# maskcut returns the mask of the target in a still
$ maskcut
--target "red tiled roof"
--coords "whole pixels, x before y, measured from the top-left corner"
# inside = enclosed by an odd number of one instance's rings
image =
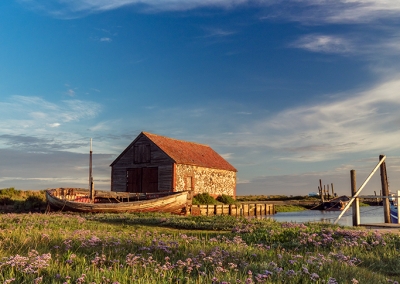
[[[194,165],[204,167],[217,169],[233,171],[237,172],[236,169],[209,146],[192,142],[184,141],[170,138],[146,132],[141,133],[146,136],[177,163],[180,164]]]

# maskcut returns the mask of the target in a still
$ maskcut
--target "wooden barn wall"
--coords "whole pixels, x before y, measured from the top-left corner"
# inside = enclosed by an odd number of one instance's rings
[[[153,143],[144,136],[142,136],[128,149],[112,167],[112,174],[111,181],[112,179],[111,190],[114,191],[122,191],[122,192],[127,190],[127,182],[126,173],[127,169],[149,167],[158,167],[158,182],[159,180],[158,189],[160,191],[172,191],[172,182],[173,162],[169,156],[168,156],[162,151]],[[134,150],[136,146],[143,145],[147,145],[150,144],[150,161],[145,163],[134,163],[135,156]]]
[[[176,167],[176,191],[180,191],[187,190],[188,187],[187,183],[188,181],[187,177],[192,177],[193,189],[195,194],[208,192],[211,195],[216,196],[224,194],[236,197],[236,172],[230,171],[207,168],[195,166],[178,164]]]
[[[171,164],[167,165],[162,165],[158,167],[159,185],[159,191],[172,191],[172,187],[173,169],[173,165]]]

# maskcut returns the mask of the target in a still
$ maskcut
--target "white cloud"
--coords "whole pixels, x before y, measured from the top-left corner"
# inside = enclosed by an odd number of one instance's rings
[[[207,35],[204,37],[224,37],[232,35],[236,33],[235,31],[220,29],[222,28],[208,28],[206,29]]]
[[[75,91],[72,89],[68,89],[66,93],[67,93],[68,96],[73,97],[75,96]]]
[[[159,11],[181,11],[205,7],[229,9],[241,6],[250,5],[261,7],[268,7],[268,14],[266,18],[284,17],[299,21],[314,22],[349,23],[357,22],[361,23],[374,21],[383,18],[396,18],[400,10],[400,2],[391,0],[305,0],[301,1],[295,0],[189,0],[166,0],[162,1],[156,0],[73,0],[66,1],[62,0],[55,1],[35,0],[17,0],[22,4],[32,8],[46,12],[55,17],[67,18],[80,17],[92,13],[96,13],[120,8],[129,5],[137,5],[146,10]]]
[[[50,123],[46,125],[50,126],[48,127],[54,128],[58,127],[62,124],[58,123]]]
[[[59,139],[65,141],[69,141],[72,139],[79,139],[80,135],[77,133],[60,133],[61,124],[64,130],[72,126],[76,129],[75,132],[79,132],[81,128],[85,126],[87,119],[95,118],[101,111],[101,106],[95,102],[76,100],[66,100],[55,103],[50,102],[38,97],[18,96],[12,96],[8,101],[0,101],[0,109],[3,109],[0,113],[0,135],[12,135],[16,137],[28,134],[32,137],[52,137],[48,139]],[[86,131],[89,126],[86,126]]]
[[[311,35],[306,35],[302,37],[290,45],[292,47],[300,48],[308,50],[313,52],[332,53],[346,53],[353,52],[353,48],[351,43],[346,39],[342,37],[335,36],[329,35],[324,35],[315,34]]]
[[[104,37],[100,38],[100,41],[103,42],[110,42],[113,40],[111,38],[107,37]]]
[[[284,110],[269,118],[256,122],[252,128],[247,128],[248,134],[245,140],[241,139],[240,146],[267,146],[285,153],[280,159],[307,161],[322,161],[336,158],[347,153],[357,153],[369,151],[388,151],[397,148],[397,141],[400,136],[400,114],[398,110],[400,106],[400,95],[398,91],[400,87],[400,77],[373,87],[368,90],[358,92],[354,94],[343,94],[333,98],[327,102]]]

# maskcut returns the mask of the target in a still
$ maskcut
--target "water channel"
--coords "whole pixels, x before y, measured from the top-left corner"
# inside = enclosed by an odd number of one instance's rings
[[[269,217],[279,222],[291,222],[295,223],[318,222],[323,222],[332,223],[335,221],[342,211],[331,211],[309,210],[303,210],[305,211],[289,212],[280,212],[273,215]],[[360,218],[361,224],[375,223],[384,223],[383,206],[366,206],[364,207],[360,207]],[[352,212],[351,207],[341,218],[338,223],[339,225],[348,226],[352,226]]]

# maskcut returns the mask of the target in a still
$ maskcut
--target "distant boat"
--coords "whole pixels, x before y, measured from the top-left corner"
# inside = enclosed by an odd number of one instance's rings
[[[350,200],[348,196],[342,195],[344,196],[340,196],[327,201],[322,202],[318,205],[312,208],[314,210],[336,211],[338,211],[343,210],[349,201]]]
[[[398,220],[398,206],[392,203],[390,205],[390,211],[391,223],[399,223]]]
[[[91,213],[112,213],[135,212],[163,212],[179,214],[185,214],[187,206],[191,205],[191,194],[187,191],[180,192],[150,193],[110,192],[112,191],[94,191],[94,199],[89,198],[89,190],[85,189],[71,188],[58,188],[46,190],[46,198],[49,205],[53,208],[63,211],[69,211]]]
[[[393,194],[390,194],[392,197],[389,198],[390,206],[390,211],[391,223],[399,223],[398,220],[398,209],[397,198],[396,200],[393,196]]]

